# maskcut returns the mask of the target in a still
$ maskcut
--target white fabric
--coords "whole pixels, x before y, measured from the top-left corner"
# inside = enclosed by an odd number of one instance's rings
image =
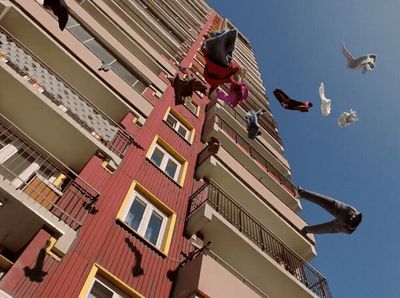
[[[344,112],[340,115],[338,119],[338,123],[340,127],[345,127],[349,125],[354,122],[358,121],[358,116],[357,118],[356,112],[351,109],[350,110],[349,112]]]
[[[319,88],[319,93],[321,100],[321,109],[322,115],[326,116],[330,115],[331,111],[331,100],[327,98],[326,98],[324,90],[324,84],[322,81]]]
[[[44,4],[44,0],[36,0],[36,2],[43,6]]]
[[[351,69],[362,69],[362,73],[364,74],[368,71],[373,70],[375,67],[376,59],[376,55],[374,54],[368,54],[355,59],[351,54],[347,48],[346,48],[344,43],[343,42],[342,52],[345,57],[347,61],[347,67]]]

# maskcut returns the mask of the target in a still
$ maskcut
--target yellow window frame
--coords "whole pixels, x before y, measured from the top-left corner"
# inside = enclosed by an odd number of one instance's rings
[[[191,144],[193,144],[195,133],[195,128],[191,125],[187,119],[186,119],[175,110],[171,107],[168,107],[168,108],[163,118],[163,121],[167,123],[167,125],[169,125],[166,120],[169,114],[173,115],[175,118],[189,130],[190,134],[189,138],[185,140]]]
[[[125,197],[117,215],[116,219],[125,226],[132,232],[137,235],[147,243],[159,251],[164,255],[168,255],[172,240],[172,238],[176,221],[176,213],[153,194],[143,186],[136,181],[133,181]],[[133,229],[124,222],[123,214],[125,213],[128,208],[130,208],[129,203],[131,201],[132,197],[135,192],[139,193],[141,195],[146,199],[154,206],[167,216],[168,220],[167,221],[163,238],[160,248],[157,247],[150,242],[141,235],[140,235]]]
[[[188,167],[188,161],[170,145],[158,135],[156,135],[153,140],[146,154],[146,158],[151,162],[151,156],[153,152],[156,145],[156,144],[160,146],[169,154],[181,164],[180,174],[179,172],[178,180],[176,181],[172,178],[166,174],[165,175],[175,182],[181,187],[183,187]]]
[[[99,275],[108,281],[115,286],[120,290],[129,296],[133,298],[146,298],[134,289],[133,289],[121,280],[99,264],[95,263],[92,268],[78,297],[81,298],[86,298],[93,283],[95,276]]]

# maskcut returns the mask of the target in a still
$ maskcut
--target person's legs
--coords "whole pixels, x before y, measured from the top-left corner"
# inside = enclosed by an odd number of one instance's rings
[[[334,216],[336,217],[336,216],[343,204],[343,203],[336,200],[330,197],[317,193],[308,191],[299,187],[298,192],[299,196],[302,198],[312,202],[318,205]]]
[[[317,234],[337,233],[338,232],[336,228],[337,224],[338,224],[336,220],[335,220],[324,223],[305,227],[300,232],[304,235],[308,233]]]

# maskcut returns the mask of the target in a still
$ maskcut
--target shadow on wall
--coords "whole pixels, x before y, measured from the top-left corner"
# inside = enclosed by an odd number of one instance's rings
[[[132,269],[132,275],[135,277],[137,277],[144,274],[144,269],[141,267],[142,255],[141,253],[131,241],[129,238],[125,238],[125,242],[126,242],[128,246],[134,254],[135,256],[135,264],[133,268]]]
[[[45,247],[41,248],[37,257],[33,268],[25,267],[23,268],[25,276],[29,278],[30,281],[37,282],[39,283],[43,281],[45,276],[49,273],[44,271],[43,270],[44,261],[46,254],[46,249],[50,244],[49,240],[48,242],[47,240]]]

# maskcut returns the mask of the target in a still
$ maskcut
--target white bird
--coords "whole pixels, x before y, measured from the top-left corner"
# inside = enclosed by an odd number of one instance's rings
[[[327,98],[326,98],[324,90],[324,84],[322,81],[319,88],[319,93],[321,100],[321,109],[322,115],[327,116],[331,113],[331,100]]]
[[[350,110],[349,112],[344,112],[339,116],[338,121],[338,125],[341,127],[345,127],[349,125],[354,122],[358,121],[358,116],[357,118],[356,112],[351,109]]]
[[[368,71],[372,70],[375,68],[376,58],[376,54],[368,54],[355,59],[351,54],[347,48],[346,48],[344,43],[343,42],[342,52],[345,57],[347,60],[347,67],[351,69],[355,69],[358,68],[362,69],[362,73],[364,74]]]

